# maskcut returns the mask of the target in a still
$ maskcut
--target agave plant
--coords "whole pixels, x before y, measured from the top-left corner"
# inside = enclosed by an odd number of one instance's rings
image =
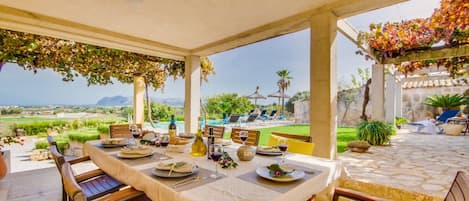
[[[424,104],[438,108],[439,107],[445,109],[443,110],[449,109],[456,108],[462,105],[466,105],[469,104],[469,99],[463,96],[464,95],[457,94],[451,95],[447,94],[445,95],[436,95],[430,96],[425,99]]]
[[[362,121],[357,127],[357,137],[359,140],[366,141],[372,145],[381,145],[389,143],[391,135],[395,132],[393,127],[389,125],[384,124],[383,122],[377,121]]]

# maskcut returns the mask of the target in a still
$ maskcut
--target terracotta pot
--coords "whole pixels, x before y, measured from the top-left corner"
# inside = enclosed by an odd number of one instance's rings
[[[365,148],[353,147],[349,147],[352,152],[362,153],[366,153],[367,152],[369,148]]]
[[[0,152],[0,180],[1,180],[6,176],[7,172],[7,166],[5,161],[3,157],[3,152]]]

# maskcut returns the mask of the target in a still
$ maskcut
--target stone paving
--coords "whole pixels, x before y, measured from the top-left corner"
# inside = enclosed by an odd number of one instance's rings
[[[350,177],[353,179],[366,182],[376,183],[407,190],[439,197],[445,196],[458,170],[462,170],[469,173],[469,136],[455,136],[439,135],[417,134],[411,132],[405,129],[398,131],[398,135],[392,137],[392,145],[388,146],[374,146],[370,149],[370,153],[358,154],[360,153],[346,152],[338,156],[343,162]]]

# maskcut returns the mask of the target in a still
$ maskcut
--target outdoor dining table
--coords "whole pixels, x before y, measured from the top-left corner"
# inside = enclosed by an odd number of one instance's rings
[[[225,176],[217,179],[213,179],[207,176],[215,171],[215,163],[206,157],[192,157],[190,152],[180,153],[166,152],[167,159],[162,160],[164,149],[152,146],[155,152],[152,156],[136,159],[122,159],[116,156],[121,148],[103,148],[99,140],[87,142],[84,146],[84,153],[90,156],[93,162],[106,173],[124,183],[144,192],[147,196],[153,200],[176,201],[228,201],[232,200],[281,201],[306,201],[313,195],[318,193],[335,182],[340,175],[342,166],[339,161],[323,159],[311,156],[288,153],[285,162],[298,170],[302,170],[306,173],[302,179],[292,182],[274,182],[257,176],[255,169],[279,162],[280,157],[264,156],[256,155],[252,161],[238,161],[236,150],[241,145],[235,144],[224,147],[224,151],[228,152],[233,159],[239,163],[238,167],[229,169],[219,169]],[[157,163],[162,161],[167,162],[187,161],[195,163],[199,168],[198,174],[203,179],[176,188],[172,185],[183,179],[165,178],[153,176],[151,172],[155,168]]]

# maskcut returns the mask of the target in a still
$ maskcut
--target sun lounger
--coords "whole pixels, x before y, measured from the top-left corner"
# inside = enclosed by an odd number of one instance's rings
[[[417,122],[408,123],[408,125],[416,126],[417,130],[415,131],[418,133],[428,133],[433,134],[442,133],[443,129],[438,126],[439,125],[445,123],[447,123],[448,119],[449,119],[456,116],[459,112],[459,110],[446,110],[435,120],[425,120]]]

